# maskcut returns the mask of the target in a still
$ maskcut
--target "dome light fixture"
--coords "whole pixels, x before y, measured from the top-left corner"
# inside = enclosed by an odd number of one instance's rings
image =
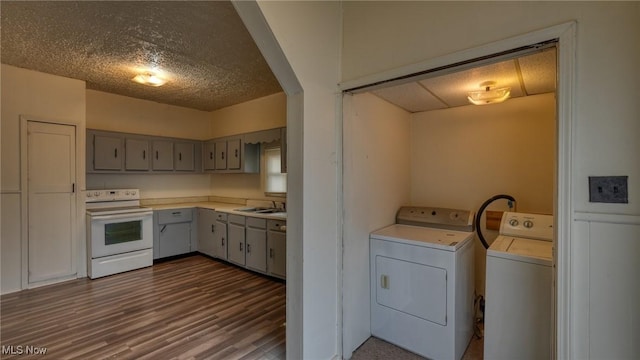
[[[132,78],[132,81],[145,85],[157,87],[164,85],[168,81],[163,78],[156,73],[148,71],[147,72],[141,73]]]
[[[468,98],[469,102],[475,105],[483,105],[500,103],[506,101],[510,96],[510,87],[496,88],[492,88],[497,84],[493,81],[485,81],[479,85],[485,89],[483,90],[472,91],[468,92]]]

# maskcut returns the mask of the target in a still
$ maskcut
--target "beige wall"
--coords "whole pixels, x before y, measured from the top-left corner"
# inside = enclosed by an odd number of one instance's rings
[[[345,225],[343,255],[350,260],[343,263],[343,285],[342,296],[345,308],[352,310],[343,314],[344,327],[354,330],[344,334],[344,343],[349,344],[358,344],[364,341],[370,336],[369,272],[369,233],[395,222],[395,215],[399,207],[410,203],[410,159],[411,122],[409,113],[371,94],[366,93],[352,96],[347,95],[343,97],[344,135],[344,221]],[[344,353],[345,358],[350,358],[351,353]]]
[[[92,90],[87,90],[86,98],[87,102],[86,108],[87,128],[93,129],[172,137],[202,140],[208,139],[210,133],[209,112],[170,105]]]
[[[211,126],[210,138],[213,138],[244,133],[260,130],[282,127],[286,126],[286,95],[283,93],[279,93],[217,110],[210,113],[210,128]]]
[[[85,82],[18,68],[2,64],[0,69],[1,73],[1,147],[2,169],[1,182],[2,200],[0,249],[1,255],[1,292],[5,293],[20,290],[22,281],[21,242],[21,203],[26,195],[26,189],[21,189],[20,140],[20,116],[25,115],[45,121],[58,121],[77,125],[81,149],[77,149],[77,158],[78,188],[84,189],[84,170],[85,96]],[[85,237],[83,222],[79,221],[77,232],[79,241],[84,242]],[[77,207],[79,219],[83,217],[84,209],[83,199],[79,196]],[[83,254],[80,262],[85,258]]]
[[[411,197],[413,205],[423,205],[467,209],[476,212],[484,201],[497,194],[509,194],[517,199],[517,211],[553,214],[553,204],[556,130],[555,94],[545,94],[511,99],[501,104],[485,106],[466,106],[413,114],[411,118]],[[484,295],[486,251],[478,241],[476,245],[475,269],[476,292]],[[488,210],[507,210],[506,201],[497,201]],[[483,233],[490,243],[498,232],[485,230],[483,225]]]

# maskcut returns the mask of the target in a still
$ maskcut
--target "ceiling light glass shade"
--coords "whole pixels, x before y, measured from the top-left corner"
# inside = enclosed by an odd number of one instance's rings
[[[136,76],[131,80],[133,81],[142,84],[150,86],[154,86],[156,87],[164,85],[166,82],[166,80],[154,74],[150,73],[143,73]]]
[[[507,87],[495,89],[488,87],[484,90],[472,91],[468,93],[468,98],[469,102],[475,105],[482,105],[493,104],[502,102],[506,100],[510,97],[510,87]]]

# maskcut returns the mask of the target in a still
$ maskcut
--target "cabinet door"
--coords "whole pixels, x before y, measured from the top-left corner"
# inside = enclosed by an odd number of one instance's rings
[[[149,170],[149,143],[147,140],[129,139],[125,139],[125,170]]]
[[[155,171],[172,171],[174,166],[173,147],[173,142],[169,141],[159,140],[154,140],[152,144],[152,169]]]
[[[215,211],[208,209],[198,209],[198,252],[211,256],[215,256],[215,238],[214,236],[216,228]]]
[[[266,259],[266,230],[248,227],[246,230],[246,267],[261,272],[266,272],[267,268]]]
[[[191,232],[191,223],[173,223],[171,224],[160,225],[159,238],[159,254],[160,258],[184,254],[189,253],[191,250],[190,242]]]
[[[118,136],[96,135],[94,137],[94,170],[122,170],[123,146],[123,138]]]
[[[239,170],[241,163],[241,139],[234,139],[227,141],[227,148],[228,156],[227,165],[227,169],[232,170]]]
[[[215,148],[215,142],[210,141],[205,143],[204,142],[203,153],[203,164],[204,170],[215,170],[215,155],[216,157]]]
[[[239,265],[245,266],[245,227],[232,223],[228,223],[228,237],[229,239],[227,251],[228,255],[228,260]]]
[[[215,170],[227,170],[227,141],[216,141],[215,144]]]
[[[285,279],[286,275],[286,233],[273,231],[268,231],[267,238],[267,266],[268,274]]]
[[[214,240],[215,247],[214,252],[214,257],[226,260],[228,259],[227,252],[227,245],[228,241],[227,232],[227,222],[216,221],[215,225]]]
[[[175,152],[174,150],[175,170],[180,171],[195,171],[194,147],[194,143],[178,142],[174,146]]]

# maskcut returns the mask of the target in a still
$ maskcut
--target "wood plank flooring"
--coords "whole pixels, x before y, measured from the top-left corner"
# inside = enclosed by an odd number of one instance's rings
[[[82,279],[1,296],[0,340],[3,350],[2,359],[159,359],[285,359],[285,284],[200,255],[155,264],[151,267],[94,280]],[[46,355],[25,355],[29,346],[46,349]]]

